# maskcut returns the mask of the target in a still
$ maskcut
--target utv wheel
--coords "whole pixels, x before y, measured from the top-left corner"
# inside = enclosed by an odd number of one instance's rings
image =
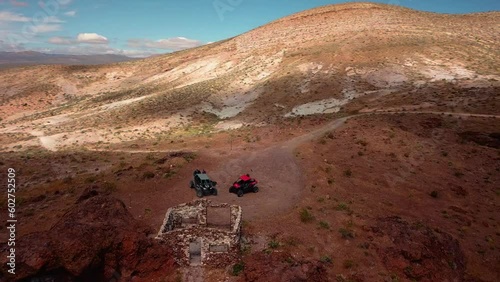
[[[237,196],[240,197],[242,197],[244,193],[243,192],[240,188],[237,192]]]
[[[256,186],[253,187],[253,192],[256,193],[259,191],[259,188]]]
[[[190,188],[194,188],[195,186],[194,187],[194,183],[191,179],[190,184]]]
[[[202,198],[203,197],[203,193],[201,191],[197,191],[196,193],[197,197]]]
[[[212,194],[212,195],[216,196],[218,193],[217,189],[214,188]]]

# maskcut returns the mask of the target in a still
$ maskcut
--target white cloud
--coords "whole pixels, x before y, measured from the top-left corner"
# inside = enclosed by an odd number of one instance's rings
[[[42,22],[47,23],[64,23],[64,21],[63,21],[58,18],[54,16],[50,16],[45,18],[42,20]]]
[[[63,14],[70,17],[74,17],[76,15],[76,11],[72,10],[74,11],[68,11]]]
[[[67,37],[63,36],[63,37],[59,36],[51,37],[47,42],[52,44],[59,45],[76,45],[74,46],[81,44],[94,44],[105,45],[108,43],[108,39],[105,37],[101,35],[94,33],[79,33],[76,38]]]
[[[0,22],[28,22],[32,21],[36,24],[58,23],[63,23],[64,21],[54,16],[47,16],[40,19],[31,19],[21,14],[14,13],[7,11],[0,11]]]
[[[31,32],[36,33],[45,33],[49,32],[58,31],[62,29],[61,25],[55,24],[42,24],[38,25],[32,26],[29,28]]]
[[[14,13],[7,11],[0,11],[0,22],[29,22],[30,20],[29,18],[24,16],[20,14]]]
[[[94,44],[106,44],[108,43],[108,39],[105,37],[101,35],[94,33],[79,33],[77,37],[77,42],[81,43]]]
[[[48,43],[59,45],[70,45],[76,43],[71,38],[65,37],[51,37],[48,41]]]
[[[57,0],[58,3],[62,5],[67,5],[71,3],[73,1],[71,0]]]
[[[176,51],[190,48],[197,47],[203,45],[201,41],[190,39],[183,37],[173,37],[175,38],[162,39],[155,41],[147,39],[132,39],[128,40],[128,46],[135,48],[156,49],[163,49]]]
[[[0,41],[0,51],[11,52],[17,52],[25,50],[24,45],[21,43],[12,42],[1,40]]]

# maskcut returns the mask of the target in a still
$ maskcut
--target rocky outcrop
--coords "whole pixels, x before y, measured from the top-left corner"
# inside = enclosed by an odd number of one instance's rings
[[[435,229],[435,230],[421,224],[411,224],[398,217],[388,217],[378,220],[377,226],[371,227],[376,237],[375,242],[381,240],[385,242],[392,242],[391,246],[378,247],[377,251],[385,266],[393,272],[398,273],[398,277],[405,277],[410,280],[427,281],[464,281],[465,269],[466,264],[464,255],[457,240],[447,233]]]
[[[121,201],[107,196],[96,195],[88,192],[64,217],[47,232],[33,233],[18,239],[16,254],[17,262],[15,279],[19,281],[31,281],[35,278],[47,281],[128,281],[133,278],[154,280],[169,274],[173,270],[175,263],[169,249],[150,236],[153,231],[134,219]],[[0,280],[4,281],[1,276],[11,280],[11,274],[5,273],[0,273]],[[7,253],[4,246],[1,253]],[[3,256],[2,264],[6,263]]]

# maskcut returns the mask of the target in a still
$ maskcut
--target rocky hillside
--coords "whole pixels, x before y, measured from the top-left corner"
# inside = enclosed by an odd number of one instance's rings
[[[421,12],[395,6],[367,3],[352,3],[317,8],[289,16],[253,30],[237,37],[197,48],[137,61],[101,66],[46,66],[12,69],[0,71],[0,114],[4,134],[26,134],[27,142],[8,146],[31,146],[38,142],[35,137],[50,136],[54,147],[74,146],[76,140],[86,143],[114,143],[138,138],[136,132],[141,132],[141,138],[152,138],[167,131],[185,127],[195,122],[197,113],[209,113],[212,121],[231,120],[233,124],[267,124],[281,118],[304,115],[393,109],[487,113],[497,113],[500,106],[495,94],[500,84],[498,26],[499,12],[464,15],[449,15]],[[229,126],[226,121],[220,127],[225,129]],[[116,134],[115,127],[120,127],[120,133]],[[85,139],[78,131],[85,133]]]

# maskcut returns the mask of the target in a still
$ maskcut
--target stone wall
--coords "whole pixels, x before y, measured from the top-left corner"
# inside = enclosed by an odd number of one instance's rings
[[[201,240],[201,264],[219,267],[224,267],[238,259],[240,243],[242,211],[240,206],[225,204],[212,204],[210,200],[202,199],[170,208],[167,212],[164,221],[156,238],[164,242],[170,246],[175,254],[176,260],[180,265],[188,265],[192,263],[190,249],[190,243]],[[207,225],[207,208],[214,208],[227,209],[230,214],[228,224],[219,226]]]

